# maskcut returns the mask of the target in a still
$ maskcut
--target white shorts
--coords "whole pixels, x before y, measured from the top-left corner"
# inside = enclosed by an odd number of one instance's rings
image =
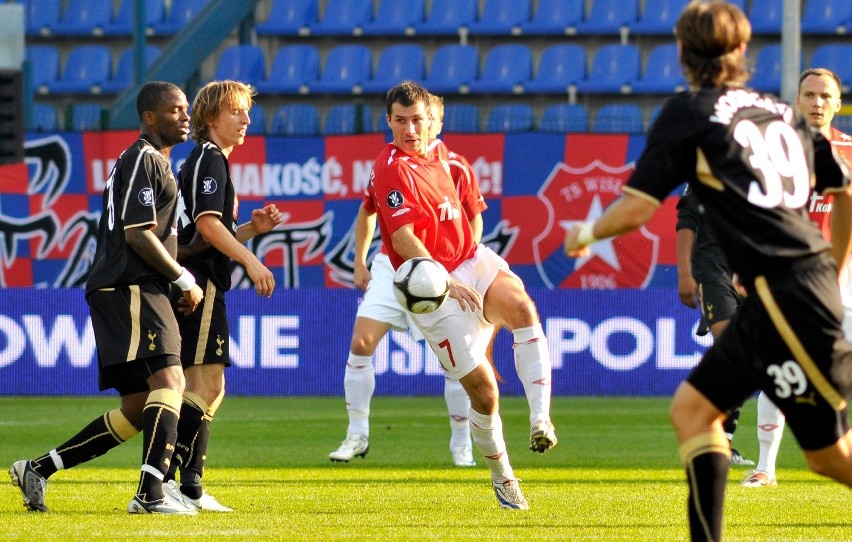
[[[453,378],[460,379],[475,369],[480,363],[487,362],[486,351],[494,330],[494,325],[486,321],[482,310],[463,312],[460,305],[455,299],[449,299],[435,312],[427,314],[410,314],[428,342],[447,373]],[[506,261],[491,249],[480,244],[474,256],[465,262],[451,273],[453,279],[460,283],[474,287],[483,297],[501,269],[513,276]]]
[[[370,268],[371,278],[361,302],[358,307],[356,316],[370,319],[389,324],[395,329],[401,331],[410,330],[415,340],[423,339],[407,311],[397,301],[393,292],[393,282],[394,270],[387,255],[380,252],[375,255]]]

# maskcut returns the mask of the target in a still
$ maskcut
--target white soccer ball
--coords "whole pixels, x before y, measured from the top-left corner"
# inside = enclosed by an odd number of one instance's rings
[[[425,257],[416,257],[404,262],[396,271],[394,277],[394,294],[399,303],[409,311],[418,314],[425,314],[437,310],[445,301],[449,292],[450,277],[443,265],[433,259]]]

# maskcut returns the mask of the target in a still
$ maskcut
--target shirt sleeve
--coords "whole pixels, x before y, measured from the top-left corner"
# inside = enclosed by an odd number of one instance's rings
[[[228,174],[224,156],[217,152],[206,151],[200,158],[197,165],[196,171],[192,172],[191,195],[194,201],[192,208],[192,218],[194,222],[202,214],[214,214],[218,216],[223,216],[227,188]]]
[[[157,220],[155,201],[164,180],[159,178],[162,174],[161,165],[153,154],[144,150],[139,153],[137,160],[123,164],[128,179],[127,188],[123,198],[121,213],[122,224],[125,229],[143,226],[156,226]]]
[[[412,223],[419,224],[424,221],[429,221],[429,216],[421,206],[417,197],[415,183],[403,160],[395,160],[392,164],[379,168],[375,175],[373,184],[374,200],[376,211],[382,218],[388,230],[389,235],[401,227]]]
[[[814,133],[814,170],[816,178],[815,190],[822,193],[829,193],[842,190],[850,184],[850,171],[847,162],[834,149],[828,140],[818,133]]]
[[[699,215],[697,206],[697,202],[691,188],[687,185],[676,206],[677,214],[676,230],[687,229],[696,232],[699,221]]]

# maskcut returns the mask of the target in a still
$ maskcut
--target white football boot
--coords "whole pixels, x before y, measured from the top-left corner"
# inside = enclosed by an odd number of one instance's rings
[[[471,447],[467,446],[452,446],[450,449],[451,455],[455,466],[460,467],[468,467],[476,465],[473,455]]]
[[[329,459],[333,462],[347,462],[357,456],[363,459],[369,450],[369,446],[368,439],[361,435],[347,435],[346,439],[342,442],[339,448],[328,455]]]
[[[492,481],[494,491],[501,508],[506,509],[510,509],[525,510],[529,509],[529,505],[522,492],[519,485],[519,479],[505,481],[501,483]]]

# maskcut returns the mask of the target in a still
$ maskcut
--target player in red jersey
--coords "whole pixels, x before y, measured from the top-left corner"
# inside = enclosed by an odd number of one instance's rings
[[[491,470],[492,485],[501,507],[519,509],[529,508],[510,464],[502,431],[496,378],[485,354],[495,324],[510,328],[514,335],[514,351],[518,371],[540,371],[538,378],[533,378],[537,400],[548,406],[542,412],[549,412],[550,374],[546,341],[535,306],[524,290],[522,281],[510,271],[505,261],[490,249],[476,242],[449,172],[449,163],[428,153],[429,138],[428,92],[417,84],[406,81],[391,89],[386,96],[386,110],[394,141],[385,147],[374,162],[371,184],[380,230],[392,265],[396,268],[408,259],[419,256],[431,257],[442,263],[451,274],[450,299],[432,314],[410,315],[448,372],[458,377],[470,397],[469,423],[474,442]],[[544,453],[557,442],[549,417],[535,421],[531,427],[531,449]]]
[[[852,137],[832,127],[831,122],[841,106],[841,81],[833,71],[823,68],[811,68],[803,71],[799,79],[799,89],[796,101],[799,111],[808,121],[811,127],[819,132],[830,142],[836,154],[848,161],[852,156]],[[762,392],[758,397],[757,420],[757,434],[760,447],[760,453],[757,466],[740,484],[746,487],[777,486],[776,471],[776,462],[785,423],[784,415]],[[820,194],[816,191],[811,194],[808,204],[809,216],[820,228],[826,238],[831,240],[830,215],[834,208],[833,196]],[[845,265],[840,276],[841,294],[844,308],[843,327],[846,338],[852,340],[852,283],[850,279],[850,265]],[[849,209],[837,209],[836,211],[850,213]]]
[[[852,200],[849,169],[822,135],[813,132],[792,105],[747,87],[746,49],[752,30],[746,15],[733,4],[716,0],[689,2],[675,25],[681,64],[690,88],[668,99],[647,137],[647,144],[619,198],[597,220],[569,229],[564,246],[570,257],[586,256],[593,242],[633,231],[650,221],[663,199],[686,179],[704,209],[704,220],[748,294],[727,327],[675,392],[670,414],[689,488],[687,508],[692,540],[722,540],[724,498],[729,468],[730,446],[721,427],[726,411],[761,389],[784,413],[811,470],[852,487],[852,432],[849,428],[847,397],[852,393],[852,344],[843,338],[841,301],[837,277],[852,247],[852,216],[848,213],[831,213],[832,246],[809,221],[806,205],[812,190],[834,194],[835,203],[846,207]]]

